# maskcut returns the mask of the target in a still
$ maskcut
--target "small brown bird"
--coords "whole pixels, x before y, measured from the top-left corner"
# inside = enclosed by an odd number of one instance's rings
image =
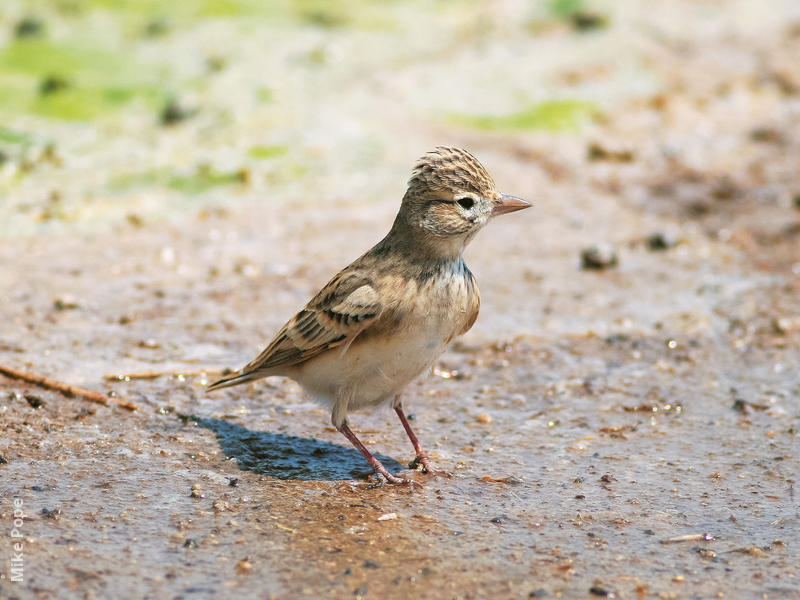
[[[392,484],[405,481],[391,474],[368,450],[348,427],[348,412],[391,402],[417,454],[410,467],[422,466],[425,472],[431,471],[428,459],[404,413],[399,393],[407,384],[429,368],[454,338],[470,330],[479,312],[480,298],[475,279],[461,256],[466,245],[492,217],[530,207],[523,199],[498,193],[490,175],[472,154],[459,148],[439,147],[422,157],[415,166],[393,226],[384,239],[336,275],[274,338],[261,354],[235,374],[207,386],[210,391],[275,375],[286,376],[296,381],[317,400],[330,407],[332,424],[355,446],[377,472]]]

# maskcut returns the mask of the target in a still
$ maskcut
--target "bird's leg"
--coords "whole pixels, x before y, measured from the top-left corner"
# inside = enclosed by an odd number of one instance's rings
[[[409,464],[409,468],[414,469],[421,464],[425,473],[433,472],[430,467],[427,454],[422,448],[418,439],[412,429],[405,415],[401,404],[398,403],[394,408],[414,448],[416,455],[414,460]]]
[[[390,483],[406,483],[406,481],[391,474],[382,464],[379,460],[375,458],[350,429],[345,421],[337,428],[361,453],[377,473],[381,475]]]

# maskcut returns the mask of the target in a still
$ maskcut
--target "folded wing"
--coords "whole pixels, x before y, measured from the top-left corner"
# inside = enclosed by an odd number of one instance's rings
[[[380,316],[382,307],[371,280],[359,272],[343,272],[330,281],[306,306],[282,328],[263,352],[236,374],[211,384],[207,389],[211,390],[246,382],[267,375],[267,371],[272,371],[282,366],[297,365],[327,350],[340,346],[348,345],[366,328]]]

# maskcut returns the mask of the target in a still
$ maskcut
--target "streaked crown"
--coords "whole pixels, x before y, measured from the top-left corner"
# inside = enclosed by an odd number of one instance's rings
[[[410,193],[423,193],[427,191],[461,190],[481,195],[487,194],[495,190],[494,180],[476,158],[468,151],[458,148],[440,146],[425,154],[414,167],[408,185]]]

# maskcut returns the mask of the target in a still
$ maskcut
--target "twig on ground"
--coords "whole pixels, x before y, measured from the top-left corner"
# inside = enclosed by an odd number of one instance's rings
[[[698,533],[696,534],[691,534],[674,537],[661,540],[660,541],[661,544],[668,544],[688,542],[703,541],[712,541],[715,539],[713,535],[709,533]]]
[[[77,397],[91,402],[108,406],[113,405],[132,411],[137,410],[138,406],[132,403],[110,397],[101,393],[79,387],[31,373],[21,371],[0,365],[0,373],[10,378],[17,379],[31,383],[41,387],[59,392],[69,397]]]

